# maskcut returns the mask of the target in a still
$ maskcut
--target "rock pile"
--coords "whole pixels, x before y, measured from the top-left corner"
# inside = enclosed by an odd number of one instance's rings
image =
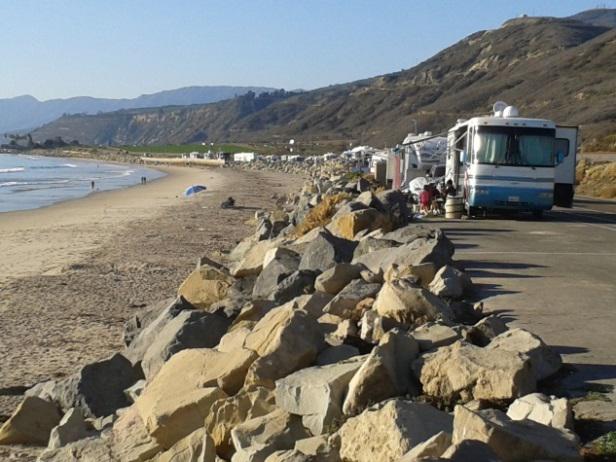
[[[396,191],[371,192],[364,183],[321,171],[278,212],[256,214],[256,232],[238,244],[223,263],[204,258],[180,287],[176,299],[146,309],[126,324],[125,350],[108,359],[86,366],[74,376],[33,386],[12,417],[0,427],[0,444],[24,443],[47,446],[40,461],[169,461],[231,462],[324,461],[374,462],[434,460],[579,461],[577,437],[571,431],[571,410],[566,401],[537,394],[538,382],[558,371],[561,359],[536,336],[522,329],[509,330],[497,316],[486,317],[465,299],[472,290],[472,280],[453,262],[454,247],[442,231],[408,222],[405,197]],[[346,194],[315,228],[299,226],[323,200],[339,194]]]

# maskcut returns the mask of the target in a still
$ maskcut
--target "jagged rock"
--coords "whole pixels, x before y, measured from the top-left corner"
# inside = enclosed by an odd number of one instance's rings
[[[62,416],[58,408],[55,404],[33,396],[27,396],[19,405],[11,416],[0,428],[0,444],[28,444],[46,446],[48,442],[51,430],[60,422]]]
[[[239,326],[232,330],[231,330],[222,337],[217,347],[217,350],[223,352],[230,352],[242,347],[247,336],[251,333],[251,329],[246,326]]]
[[[510,405],[507,411],[507,416],[513,420],[521,420],[528,419],[551,427],[573,429],[573,419],[571,406],[566,398],[549,397],[540,393],[533,393],[517,399]]]
[[[346,421],[337,433],[340,443],[340,455],[343,461],[354,462],[396,461],[415,446],[423,442],[441,431],[452,432],[452,417],[446,413],[438,410],[428,404],[411,402],[400,399],[393,399],[366,409],[363,413]]]
[[[317,275],[315,272],[307,270],[299,270],[294,272],[280,282],[269,295],[267,298],[277,303],[285,303],[293,299],[299,295],[308,294],[314,291],[314,282]]]
[[[37,385],[27,392],[26,396],[38,396],[56,403],[63,409],[69,409],[73,407],[80,407],[88,417],[98,417],[110,415],[116,410],[129,405],[129,402],[123,391],[142,378],[141,374],[135,370],[129,360],[120,354],[115,354],[111,358],[86,365],[79,372],[57,382],[52,381]]]
[[[444,431],[441,431],[423,442],[417,445],[403,456],[398,462],[417,462],[423,458],[434,457],[439,457],[448,449],[451,444],[452,437],[451,434]],[[475,459],[469,459],[469,461],[478,462],[486,462]]]
[[[441,455],[444,460],[459,462],[475,461],[478,462],[501,462],[501,460],[487,444],[474,440],[465,440],[451,446]]]
[[[342,408],[345,415],[356,415],[363,411],[369,405],[380,402],[392,397],[399,396],[409,393],[415,395],[418,391],[411,376],[411,366],[413,361],[419,353],[419,348],[415,339],[406,333],[395,328],[383,336],[379,343],[361,365],[350,381],[347,394]]]
[[[558,371],[562,365],[561,357],[549,347],[537,336],[523,329],[517,328],[505,332],[497,336],[489,343],[486,349],[491,350],[502,350],[521,353],[527,355],[530,359],[531,368],[537,381],[542,380],[552,375]]]
[[[256,352],[259,357],[249,368],[245,384],[246,386],[260,385],[273,389],[275,380],[284,377],[297,370],[311,365],[324,346],[323,332],[318,322],[304,311],[295,309],[291,306],[283,306],[269,311],[255,326],[244,342],[244,347]]]
[[[498,349],[488,350],[458,341],[451,345],[439,348],[433,352],[425,353],[413,363],[413,368],[423,387],[423,393],[447,403],[465,402],[475,399],[491,401],[500,401],[511,400],[535,391],[536,381],[527,357],[519,353]]]
[[[400,325],[391,319],[382,317],[375,310],[371,309],[364,312],[360,322],[361,329],[360,330],[360,338],[366,342],[371,344],[375,344],[379,342],[386,332]]]
[[[299,269],[323,272],[337,264],[343,262],[349,262],[352,258],[353,253],[356,243],[352,241],[337,237],[332,235],[329,231],[323,230],[307,245],[301,259]]]
[[[315,459],[300,452],[296,450],[284,450],[280,451],[276,451],[266,458],[265,462],[316,462]]]
[[[188,309],[194,309],[194,307],[184,300],[180,298],[170,298],[145,307],[129,318],[124,324],[123,339],[124,346],[130,345],[139,334],[143,330],[164,311],[171,307],[178,305],[173,316],[185,308],[181,305],[185,304]]]
[[[395,263],[390,266],[386,271],[384,275],[384,280],[389,282],[398,279],[415,278],[420,286],[424,288],[429,288],[430,283],[432,282],[436,274],[437,269],[433,262],[427,262],[416,265],[406,266],[401,266]]]
[[[320,462],[340,462],[340,457],[337,449],[329,443],[329,435],[319,435],[313,437],[297,440],[295,444],[295,450],[296,450],[308,456],[312,456],[312,460]]]
[[[498,315],[490,315],[477,322],[469,331],[468,335],[471,342],[476,345],[481,346],[485,346],[489,344],[492,339],[504,332],[507,331],[507,327],[504,321]]]
[[[269,414],[251,419],[235,427],[231,432],[233,444],[236,450],[231,462],[264,462],[266,458],[276,451],[292,449],[296,440],[306,438],[309,434],[302,425],[299,417],[290,414],[282,410],[277,410]]]
[[[113,452],[113,461],[139,462],[147,460],[163,450],[161,446],[148,432],[140,415],[135,407],[131,406],[121,412],[118,418],[114,423],[111,433],[111,440],[110,445]]]
[[[377,229],[382,228],[388,231],[392,226],[388,217],[375,209],[369,208],[351,211],[347,213],[337,213],[332,219],[327,228],[333,235],[352,240],[357,233],[363,230],[367,230],[371,231]]]
[[[376,273],[380,272],[384,273],[394,264],[404,267],[411,266],[416,266],[424,263],[431,262],[438,268],[451,263],[454,249],[451,243],[440,230],[435,230],[432,237],[415,239],[413,242],[396,247],[390,247],[368,253],[353,259],[352,263],[362,264],[372,271]]]
[[[401,245],[396,241],[379,238],[369,235],[363,237],[359,242],[356,247],[353,254],[353,260],[358,259],[363,256],[372,252],[383,250],[390,250],[395,248]]]
[[[206,432],[204,427],[196,430],[176,443],[169,449],[153,458],[150,462],[216,462],[216,452],[213,440]]]
[[[367,283],[361,279],[354,279],[347,285],[324,307],[323,311],[332,314],[339,316],[343,318],[358,321],[364,313],[356,309],[359,302],[367,298],[375,296],[381,288],[381,284],[371,284]]]
[[[384,282],[383,275],[380,273],[375,273],[368,269],[363,269],[360,273],[361,278],[366,282],[369,283],[377,283],[381,284]]]
[[[157,314],[152,320],[147,320],[140,321],[136,319],[130,322],[134,323],[147,322],[139,331],[132,334],[132,339],[123,353],[126,358],[130,360],[133,364],[138,364],[142,359],[148,349],[165,326],[172,320],[181,313],[185,311],[195,310],[196,308],[181,296],[170,303],[157,313],[151,312],[150,316]],[[125,332],[125,339],[127,334]]]
[[[282,238],[277,238],[275,239],[265,240],[254,243],[245,253],[241,259],[231,268],[230,272],[232,276],[239,278],[250,276],[256,276],[262,271],[265,255],[269,250],[280,246],[284,242]]]
[[[119,460],[113,453],[109,439],[95,436],[79,440],[68,444],[60,448],[54,449],[47,449],[39,455],[37,462],[115,462]],[[124,461],[131,462],[135,459],[122,459]]]
[[[274,395],[272,391],[261,387],[257,387],[251,390],[242,390],[234,396],[215,401],[205,419],[205,428],[212,438],[218,454],[228,460],[232,457],[234,450],[231,438],[231,430],[236,426],[248,420],[268,414],[272,412],[276,409]]]
[[[361,266],[348,263],[339,263],[322,273],[316,278],[314,286],[317,291],[325,292],[334,295],[338,294],[346,286],[353,280],[360,278],[360,273],[363,268]]]
[[[379,315],[387,317],[404,324],[413,324],[419,320],[423,322],[430,321],[443,320],[447,321],[453,319],[453,313],[446,303],[426,290],[418,286],[408,279],[398,279],[384,283],[378,294],[373,307],[377,311]]]
[[[288,302],[289,305],[298,310],[303,310],[316,319],[322,315],[324,307],[332,300],[333,295],[318,291],[310,294],[301,295]]]
[[[465,440],[476,440],[487,444],[503,462],[522,462],[545,459],[557,462],[575,462],[583,460],[579,454],[577,437],[568,432],[543,425],[530,420],[516,421],[509,419],[502,411],[491,409],[474,412],[458,404],[455,409],[454,420],[453,443],[458,444]]]
[[[190,303],[200,309],[206,309],[213,303],[225,298],[227,292],[233,281],[229,275],[221,270],[208,265],[204,265],[194,270],[184,281],[180,286],[178,290],[178,295],[184,298]]]
[[[209,412],[213,402],[230,394],[235,394],[242,386],[249,366],[256,358],[255,353],[249,350],[241,349],[226,353],[208,349],[188,349],[175,354],[161,369],[134,404],[138,410],[150,434],[155,437],[160,444],[167,448],[202,425],[205,417]]]
[[[366,358],[361,356],[330,365],[312,367],[300,370],[276,382],[276,402],[277,406],[293,414],[303,416],[303,423],[314,435],[318,435],[330,428],[333,423],[342,417],[342,402],[349,382]]]
[[[450,265],[445,265],[437,272],[429,286],[430,291],[437,296],[456,299],[460,298],[473,287],[470,277],[465,273]]]
[[[355,347],[350,345],[342,344],[340,345],[332,346],[325,349],[317,356],[316,365],[323,366],[340,362],[351,358],[360,354],[359,350]]]
[[[378,202],[375,206],[380,210],[386,213],[388,216],[393,228],[396,228],[407,224],[410,217],[410,213],[407,206],[408,202],[408,198],[407,195],[398,190],[392,189],[381,191],[376,193],[375,196]]]
[[[142,369],[146,378],[151,378],[156,374],[167,360],[179,351],[190,348],[212,348],[217,345],[229,326],[231,320],[216,313],[209,313],[198,310],[185,310],[167,323],[160,331],[146,351],[141,362]]]
[[[460,339],[460,335],[452,328],[443,324],[435,323],[427,323],[413,330],[412,334],[419,345],[420,351],[425,351],[449,345]]]
[[[83,412],[78,408],[71,408],[64,415],[57,426],[52,429],[49,438],[48,447],[53,449],[58,448],[75,441],[92,436],[93,430],[91,426],[86,421]]]
[[[146,383],[145,379],[138,380],[138,381],[130,387],[123,391],[128,400],[132,403],[138,398],[143,391],[145,387]]]
[[[268,299],[270,295],[274,292],[278,284],[298,269],[300,257],[296,252],[283,248],[276,248],[270,250],[266,253],[264,258],[263,269],[256,279],[252,294],[252,298]]]

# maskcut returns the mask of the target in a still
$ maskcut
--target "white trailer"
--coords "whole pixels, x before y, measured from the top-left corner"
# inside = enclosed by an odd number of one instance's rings
[[[404,160],[401,164],[401,177],[403,190],[414,178],[425,176],[434,166],[445,165],[447,152],[447,138],[442,136],[433,136],[431,132],[425,132],[418,135],[414,133],[409,133],[402,143],[404,148],[403,153]]]
[[[240,153],[235,153],[233,154],[233,158],[234,162],[251,162],[256,160],[257,154],[254,152],[238,152]]]

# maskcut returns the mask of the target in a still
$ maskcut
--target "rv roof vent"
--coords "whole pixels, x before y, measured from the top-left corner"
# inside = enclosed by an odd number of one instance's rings
[[[495,117],[502,117],[503,112],[508,106],[508,104],[502,101],[498,101],[493,104],[493,112]]]
[[[511,118],[518,117],[519,113],[518,109],[514,106],[508,106],[504,109],[503,113],[503,117],[507,118]]]

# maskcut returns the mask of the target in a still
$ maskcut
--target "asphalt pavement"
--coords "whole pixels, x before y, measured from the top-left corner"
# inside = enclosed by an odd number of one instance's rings
[[[568,365],[564,385],[567,389],[583,391],[616,387],[616,202],[589,198],[577,198],[572,209],[555,208],[539,220],[529,216],[492,217],[466,220],[428,220],[439,224],[456,246],[455,258],[472,277],[476,285],[476,299],[483,299],[485,311],[500,313],[511,326],[525,328],[537,334],[560,353]]]

